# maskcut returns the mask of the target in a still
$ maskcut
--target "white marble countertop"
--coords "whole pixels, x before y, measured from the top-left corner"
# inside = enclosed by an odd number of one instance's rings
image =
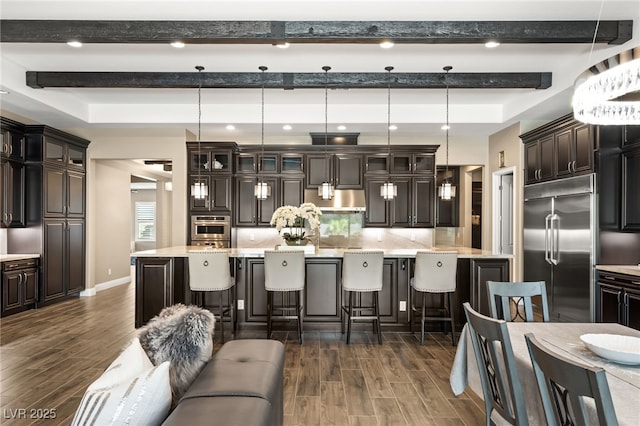
[[[640,265],[596,265],[596,269],[602,271],[631,275],[636,276],[640,276]]]
[[[41,256],[38,254],[0,254],[0,263],[10,261],[24,260],[27,259],[39,258]]]
[[[199,246],[174,246],[172,247],[135,252],[130,255],[133,257],[187,257],[189,251],[214,250]],[[491,251],[485,250],[474,249],[466,247],[433,247],[429,249],[421,249],[425,251],[457,251],[460,258],[498,258],[503,259],[512,258],[512,255],[505,255],[493,254]],[[231,257],[245,257],[249,258],[264,257],[264,250],[269,250],[274,248],[232,248],[226,249]],[[344,252],[348,249],[318,249],[313,253],[305,252],[305,257],[342,257]],[[417,249],[388,249],[383,250],[385,257],[406,258],[415,257]]]

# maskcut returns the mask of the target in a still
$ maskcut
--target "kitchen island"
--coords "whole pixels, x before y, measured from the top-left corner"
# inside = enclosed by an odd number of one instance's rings
[[[177,303],[190,303],[192,297],[188,283],[188,252],[204,249],[197,246],[177,246],[133,253],[136,266],[136,302],[135,327],[141,327],[164,307]],[[340,283],[343,249],[316,249],[311,253],[305,253],[307,282],[304,294],[304,314],[305,328],[337,331],[340,327],[340,307],[343,299]],[[460,328],[465,321],[461,303],[468,301],[479,311],[488,313],[488,303],[485,286],[486,280],[509,281],[510,255],[495,255],[488,251],[461,247],[434,247],[426,250],[437,251],[454,250],[458,252],[457,288],[454,299],[454,315]],[[264,248],[232,248],[227,250],[231,259],[230,267],[236,279],[235,294],[245,309],[238,309],[237,320],[241,328],[264,328],[266,323],[266,292],[264,288]],[[409,281],[412,276],[416,249],[396,249],[384,249],[383,288],[380,294],[380,305],[381,321],[386,330],[400,331],[409,329]],[[438,300],[434,297],[429,304],[437,304]]]

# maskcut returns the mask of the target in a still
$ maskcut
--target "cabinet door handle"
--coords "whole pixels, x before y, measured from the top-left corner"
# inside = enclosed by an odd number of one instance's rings
[[[615,277],[611,276],[606,276],[605,274],[604,278],[610,280],[615,281]]]
[[[12,213],[9,213],[8,216],[8,224],[11,224],[13,221],[13,217]]]
[[[617,294],[617,303],[618,307],[617,314],[617,321],[618,323],[622,323],[622,321],[623,309],[621,309],[621,305],[623,305],[623,301],[621,299],[622,293],[620,290]]]
[[[575,174],[576,170],[576,161],[574,160],[572,164],[573,168],[573,171]]]
[[[632,284],[640,285],[640,281],[632,281]]]

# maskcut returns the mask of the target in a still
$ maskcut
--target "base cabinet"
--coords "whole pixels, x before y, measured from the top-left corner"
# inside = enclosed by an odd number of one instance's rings
[[[178,303],[185,303],[185,297],[188,287],[187,258],[159,257],[157,258],[136,258],[135,328],[139,328],[145,324],[165,307]]]
[[[2,291],[1,295],[2,299],[0,316],[4,317],[9,315],[33,308],[36,304],[38,300],[38,259],[27,259],[25,260],[2,262]]]
[[[640,330],[640,277],[634,277],[629,275],[617,274],[606,272],[600,272],[597,285],[596,306],[596,322],[615,322],[635,329]]]

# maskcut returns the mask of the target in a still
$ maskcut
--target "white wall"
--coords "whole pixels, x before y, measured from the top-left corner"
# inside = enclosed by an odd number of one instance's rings
[[[97,186],[96,164],[97,160],[125,159],[158,159],[171,160],[173,169],[173,185],[170,220],[170,231],[163,243],[169,245],[184,245],[186,241],[186,213],[187,209],[186,200],[186,174],[187,160],[185,141],[188,137],[183,129],[64,129],[67,131],[91,141],[87,153],[87,269],[86,284],[87,288],[93,288],[96,283],[95,271],[96,267],[96,254],[97,246],[101,244],[96,235],[96,227],[105,225],[96,223],[98,200],[110,195],[99,192]],[[128,241],[130,234],[128,227],[126,233]],[[126,251],[129,256],[129,242]],[[126,197],[129,198],[129,190]]]
[[[131,206],[130,197],[114,196],[101,196],[95,198],[95,215],[92,221],[95,225],[93,242],[87,241],[87,247],[93,246],[95,251],[95,266],[93,270],[94,278],[89,282],[99,284],[130,276],[129,248],[130,244],[131,215],[129,213]],[[105,163],[98,162],[95,166],[95,181],[93,187],[96,194],[129,194],[130,180],[130,175],[128,171],[113,167]]]
[[[512,280],[517,281],[523,280],[523,245],[522,241],[523,213],[523,186],[524,164],[524,147],[519,136],[522,132],[519,124],[515,124],[491,136],[489,140],[489,163],[487,170],[485,189],[486,194],[485,199],[487,208],[492,209],[492,173],[500,169],[499,156],[500,151],[504,151],[504,167],[514,167],[514,201],[515,207],[514,226],[517,231],[514,234],[514,258],[512,262],[511,275]],[[483,238],[483,243],[487,243],[486,249],[492,249],[492,219],[484,222],[484,229],[490,238]],[[493,218],[490,209],[487,218]]]

